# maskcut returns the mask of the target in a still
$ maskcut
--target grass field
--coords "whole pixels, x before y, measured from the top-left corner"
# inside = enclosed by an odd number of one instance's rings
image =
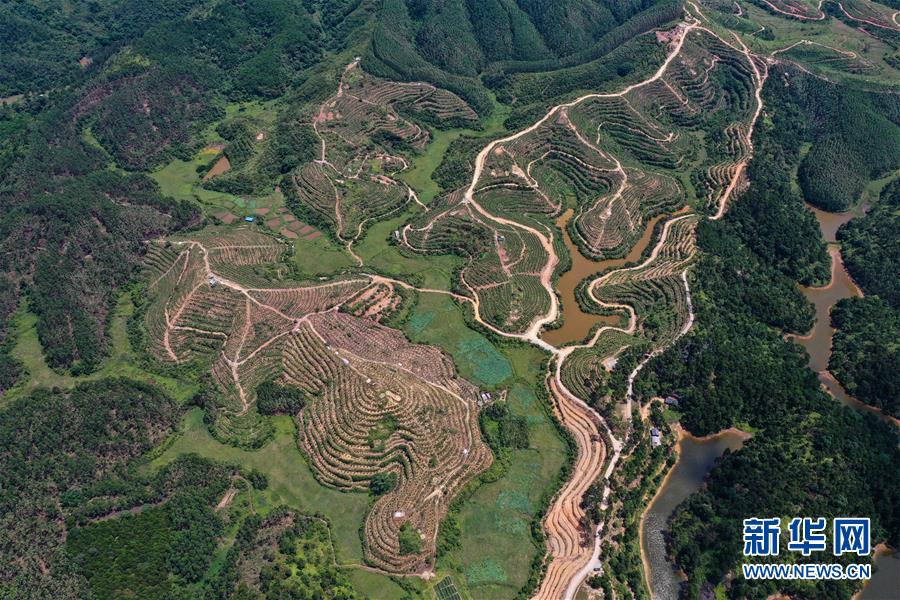
[[[327,236],[323,235],[311,240],[296,240],[295,245],[295,250],[292,260],[304,276],[311,276],[335,273],[356,264],[343,247],[333,242]]]
[[[231,206],[238,198],[229,194],[207,190],[200,186],[201,177],[196,170],[199,166],[207,164],[217,156],[218,151],[210,148],[203,148],[190,162],[177,159],[150,174],[153,179],[157,181],[163,194],[178,199],[198,202],[208,211],[220,207]]]
[[[274,439],[261,449],[254,451],[240,449],[222,444],[211,437],[203,421],[203,412],[199,409],[192,409],[185,417],[179,435],[166,451],[150,463],[150,469],[158,469],[182,454],[195,453],[211,459],[235,463],[261,471],[268,478],[268,489],[252,491],[253,508],[259,513],[265,515],[277,506],[286,505],[308,513],[320,513],[329,519],[338,562],[344,565],[361,564],[363,553],[359,532],[359,528],[369,507],[370,500],[366,494],[340,492],[324,487],[317,482],[296,444],[296,428],[291,418],[286,416],[273,417],[276,433]],[[388,577],[360,569],[351,568],[348,573],[357,590],[374,599],[403,597],[401,588]]]
[[[404,598],[406,594],[404,590],[398,584],[388,577],[375,573],[361,569],[353,569],[348,571],[348,576],[356,591],[364,596],[373,600],[383,600]],[[413,578],[407,579],[418,588],[423,587],[421,580]]]
[[[130,296],[125,292],[120,297],[109,324],[110,351],[109,356],[97,371],[89,375],[76,377],[53,370],[46,364],[36,328],[38,317],[28,310],[27,301],[23,302],[12,318],[12,334],[16,342],[11,354],[25,366],[26,375],[21,382],[6,392],[0,400],[1,405],[26,395],[37,387],[72,387],[80,382],[110,377],[125,377],[159,386],[178,401],[185,402],[198,390],[194,384],[152,373],[141,368],[131,350],[127,335],[127,322],[134,309]]]
[[[150,464],[155,469],[173,460],[181,454],[195,453],[211,459],[232,462],[261,471],[267,476],[269,485],[266,490],[253,492],[254,509],[263,514],[282,504],[307,512],[320,512],[331,520],[339,561],[349,563],[362,561],[362,549],[358,531],[369,505],[369,496],[362,494],[343,493],[322,486],[315,479],[295,442],[296,428],[290,417],[273,417],[276,431],[275,438],[260,450],[249,451],[222,444],[211,437],[203,421],[202,410],[194,409],[186,415],[179,436],[165,452]]]
[[[473,598],[490,598],[500,600],[514,597],[528,579],[530,563],[540,550],[531,541],[530,526],[544,494],[550,491],[566,459],[564,446],[542,405],[532,391],[533,379],[539,372],[537,365],[532,362],[533,370],[518,375],[519,381],[510,390],[509,403],[512,414],[525,416],[529,424],[530,448],[514,452],[507,474],[498,481],[482,485],[464,505],[459,515],[462,538],[461,548],[446,558],[446,562],[457,565],[464,578],[465,586]],[[521,356],[513,364],[527,365],[534,357]],[[524,349],[514,352],[537,355],[535,351]]]
[[[481,485],[460,510],[459,519],[462,535],[461,547],[438,563],[440,571],[458,574],[455,580],[464,593],[473,598],[513,598],[526,581],[532,559],[539,550],[532,542],[530,527],[543,495],[550,491],[565,460],[565,448],[544,407],[532,390],[540,387],[542,352],[532,347],[497,347],[481,334],[466,327],[461,310],[446,296],[420,293],[418,302],[403,330],[414,341],[437,345],[451,355],[461,375],[481,386],[509,386],[508,403],[513,414],[526,417],[529,424],[530,448],[513,453],[509,471],[498,481]]]
[[[408,336],[415,342],[432,344],[440,347],[452,356],[461,376],[483,387],[493,387],[509,381],[513,374],[512,365],[508,359],[482,335],[468,328],[458,306],[447,296],[430,293],[421,293],[417,304],[413,310],[404,328]]]
[[[408,256],[401,254],[397,247],[387,242],[393,231],[402,227],[408,220],[413,211],[422,210],[416,204],[408,211],[395,218],[377,223],[370,228],[363,240],[353,247],[355,251],[364,261],[366,265],[373,267],[382,272],[404,279],[418,278],[422,286],[439,289],[450,290],[453,274],[462,260],[455,256]]]

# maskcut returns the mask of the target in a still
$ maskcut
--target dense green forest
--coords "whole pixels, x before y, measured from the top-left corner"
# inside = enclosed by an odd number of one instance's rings
[[[266,478],[259,472],[190,455],[182,456],[156,471],[145,469],[143,457],[172,433],[184,409],[152,387],[122,379],[82,384],[69,391],[39,390],[0,411],[0,515],[0,550],[4,567],[0,570],[0,596],[11,598],[207,598],[246,597],[250,588],[260,585],[277,597],[285,597],[281,590],[293,590],[308,598],[356,598],[344,575],[335,568],[327,521],[276,509],[264,520],[233,499],[234,510],[222,510],[221,498],[267,487]],[[224,542],[231,549],[226,553],[217,552]],[[294,568],[298,573],[293,577],[284,576]],[[268,562],[260,574],[258,562]],[[293,526],[283,526],[287,518]]]
[[[900,181],[895,180],[883,190],[879,200],[866,215],[852,220],[839,230],[838,238],[841,242],[845,265],[866,297],[841,300],[831,312],[832,324],[836,329],[829,369],[851,395],[896,417],[900,416],[900,350],[896,341],[900,338],[900,198]]]
[[[790,90],[802,112],[802,118],[808,128],[808,141],[812,144],[799,169],[798,180],[807,201],[820,208],[831,211],[845,211],[855,205],[868,181],[879,178],[900,167],[900,101],[896,94],[869,93],[843,85],[826,82],[814,77],[793,78]]]
[[[421,0],[385,0],[378,14],[370,48],[363,65],[372,73],[394,79],[428,81],[451,90],[465,99],[482,115],[492,110],[485,86],[510,85],[504,75],[528,71],[543,72],[556,96],[566,92],[549,72],[564,67],[573,67],[599,59],[634,37],[675,18],[680,14],[680,3],[645,0],[611,2],[568,0],[454,0],[438,3]],[[481,74],[487,75],[482,83]]]
[[[829,369],[850,395],[896,417],[900,417],[900,346],[900,311],[877,296],[870,296],[863,298],[851,298],[842,300],[832,309],[831,320],[836,332],[834,337]]]
[[[65,548],[73,568],[86,577],[94,594],[99,598],[115,598],[127,596],[142,598],[159,598],[177,596],[179,591],[187,598],[185,587],[203,580],[226,525],[214,510],[214,506],[230,484],[231,469],[196,457],[187,456],[169,465],[145,487],[132,480],[104,482],[104,487],[134,488],[136,508],[108,519],[88,522],[70,529]],[[145,504],[141,500],[148,495],[155,501]]]
[[[117,289],[129,280],[143,253],[141,241],[198,222],[198,215],[195,207],[160,196],[153,181],[143,175],[127,175],[105,169],[96,152],[87,148],[69,131],[52,138],[58,147],[45,146],[40,131],[36,131],[20,149],[21,155],[0,194],[7,207],[0,219],[1,248],[0,269],[4,274],[4,318],[14,307],[22,290],[27,293],[30,308],[38,317],[38,332],[49,366],[56,368],[71,368],[75,372],[88,372],[98,365],[106,350],[106,321]],[[33,129],[52,128],[55,120],[53,113],[37,117]]]
[[[798,108],[780,82],[783,78],[773,75],[764,92],[770,119],[754,132],[754,145],[759,149],[750,166],[750,188],[720,222],[703,222],[698,229],[698,245],[703,251],[691,277],[697,315],[696,327],[670,350],[654,361],[638,385],[645,395],[676,393],[681,397],[682,424],[691,432],[702,436],[732,426],[750,426],[756,433],[740,452],[727,455],[712,471],[708,484],[679,507],[671,521],[670,552],[689,578],[682,593],[696,598],[707,582],[717,586],[741,561],[741,520],[751,516],[872,515],[875,539],[896,546],[900,540],[900,477],[895,467],[900,457],[895,430],[875,417],[843,406],[823,392],[816,377],[807,367],[804,350],[781,336],[784,331],[805,331],[811,322],[812,311],[794,287],[794,281],[821,275],[822,242],[812,234],[808,218],[785,218],[784,212],[802,208],[797,197],[770,214],[773,200],[790,180],[783,178],[787,165],[778,158],[799,145],[795,116]],[[731,597],[764,597],[776,591],[806,597],[846,597],[852,594],[852,582],[752,582],[736,577],[728,582]],[[778,240],[794,234],[791,245],[773,243],[769,249],[752,244],[754,239],[771,239],[771,219],[780,219]]]
[[[123,380],[107,380],[79,386],[70,391],[39,390],[7,407],[0,414],[0,502],[1,543],[0,594],[5,597],[37,597],[82,598],[86,595],[84,581],[78,577],[76,568],[62,550],[68,522],[77,513],[91,510],[85,499],[91,495],[90,489],[101,481],[121,479],[124,467],[132,460],[156,446],[171,432],[182,410],[171,400],[152,387]],[[120,492],[108,487],[102,495],[114,499]]]
[[[208,0],[165,0],[161,2],[142,2],[138,0],[98,0],[88,3],[47,2],[41,4],[21,0],[4,4],[0,10],[0,46],[5,59],[0,72],[0,97],[20,93],[34,94],[97,77],[97,70],[110,72],[106,61],[112,57],[113,70],[131,71],[156,64],[168,69],[180,64],[187,70],[212,69],[231,94],[274,95],[305,67],[322,56],[323,34],[303,3],[286,0],[265,0],[248,3],[235,1],[217,3],[216,10],[211,12]]]
[[[163,467],[152,477],[143,477],[132,471],[121,480],[100,482],[91,491],[99,494],[111,488],[130,491],[131,510],[116,513],[110,518],[83,522],[69,530],[66,549],[72,568],[87,579],[96,598],[197,598],[212,599],[258,597],[251,590],[269,593],[274,597],[328,598],[355,598],[354,592],[335,565],[326,521],[276,507],[265,520],[255,514],[252,505],[234,499],[266,486],[266,480],[237,466],[219,463],[188,454]]]
[[[791,86],[767,85],[764,90],[764,101],[768,118],[758,126],[753,160],[748,171],[748,176],[753,185],[729,211],[729,219],[734,225],[736,234],[764,265],[775,268],[789,279],[806,285],[827,283],[830,277],[830,262],[815,218],[803,205],[803,199],[792,184],[793,174],[801,160],[801,149],[810,132],[810,126],[804,114],[804,87],[819,81],[796,70],[773,69],[771,78],[790,78]],[[798,294],[781,294],[771,302],[796,304]],[[808,328],[795,329],[787,327],[791,331],[805,332]],[[798,316],[805,311],[793,309],[793,313]]]
[[[866,215],[853,219],[838,230],[838,239],[842,245],[842,253],[845,265],[855,281],[867,295],[871,294],[878,295],[896,309],[900,309],[900,246],[897,242],[900,237],[900,180],[896,180],[883,189],[879,200]]]

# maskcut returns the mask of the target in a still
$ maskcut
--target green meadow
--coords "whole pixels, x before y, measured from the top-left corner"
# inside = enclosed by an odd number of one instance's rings
[[[526,417],[529,427],[530,448],[513,452],[506,474],[496,481],[481,484],[463,505],[458,515],[462,536],[460,548],[438,561],[438,573],[455,573],[464,593],[473,598],[514,598],[527,580],[532,559],[544,550],[533,543],[530,531],[531,524],[545,494],[553,493],[559,473],[566,460],[566,451],[549,414],[549,407],[536,396],[534,391],[542,386],[542,362],[545,354],[533,347],[520,345],[499,347],[481,334],[467,327],[461,308],[445,295],[420,293],[419,299],[403,329],[412,341],[437,345],[451,356],[461,376],[483,387],[509,389],[507,400],[512,414]]]
[[[431,178],[434,172],[440,164],[451,142],[464,135],[472,137],[493,137],[506,131],[503,124],[511,111],[511,106],[500,104],[492,94],[494,108],[490,116],[484,120],[484,127],[478,130],[466,129],[455,129],[441,130],[430,128],[432,139],[425,151],[421,154],[414,157],[410,168],[401,174],[400,178],[416,191],[421,201],[427,204],[442,192],[438,184]]]

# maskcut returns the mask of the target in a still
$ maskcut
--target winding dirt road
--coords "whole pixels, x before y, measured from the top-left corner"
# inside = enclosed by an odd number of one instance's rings
[[[472,178],[463,196],[463,204],[483,219],[517,229],[537,239],[548,257],[540,272],[540,281],[551,302],[545,314],[536,316],[524,333],[507,332],[482,320],[478,292],[470,288],[472,297],[441,290],[418,288],[402,281],[380,276],[371,276],[373,282],[387,282],[423,292],[445,294],[473,306],[475,320],[499,335],[529,342],[552,354],[551,372],[546,379],[557,418],[570,431],[577,446],[577,454],[570,478],[553,500],[544,521],[547,538],[547,570],[535,598],[543,600],[571,600],[584,580],[598,562],[600,546],[600,530],[584,532],[582,526],[583,512],[580,502],[587,487],[598,481],[606,481],[603,493],[604,508],[610,493],[608,481],[620,458],[623,442],[617,439],[599,414],[565,387],[560,374],[563,363],[575,349],[594,346],[603,333],[612,329],[628,333],[636,331],[637,317],[631,306],[605,303],[594,296],[595,287],[607,274],[590,284],[588,292],[597,304],[629,311],[629,325],[623,328],[608,326],[599,329],[586,345],[556,348],[538,337],[544,327],[558,319],[560,310],[558,299],[553,289],[553,274],[559,262],[551,229],[544,232],[533,226],[492,214],[476,200],[476,191],[488,158],[498,146],[514,141],[534,131],[556,115],[589,99],[619,97],[661,79],[681,51],[688,34],[695,29],[708,32],[746,57],[754,74],[756,109],[743,134],[751,152],[733,169],[731,181],[718,200],[717,212],[709,218],[718,219],[726,213],[728,200],[737,189],[752,150],[750,142],[755,124],[762,110],[761,88],[768,73],[765,61],[760,64],[736,35],[736,46],[701,24],[705,20],[699,8],[691,2],[694,10],[687,13],[686,20],[678,25],[665,60],[654,74],[644,80],[612,93],[590,93],[552,108],[534,124],[512,135],[490,142],[477,154]],[[669,345],[659,348],[644,358],[630,374],[628,379],[627,414],[630,418],[634,379],[646,363]],[[647,260],[641,265],[622,270],[632,270],[648,264],[659,255],[672,224],[691,215],[684,215],[670,219],[665,225],[661,238]],[[676,338],[688,332],[694,321],[686,266],[681,273],[688,305],[688,318]],[[402,240],[406,241],[407,226],[403,231]],[[610,441],[611,449],[603,442],[604,438]],[[621,164],[613,156],[614,161],[622,171]]]
[[[680,52],[689,33],[699,26],[699,21],[692,21],[679,24],[665,61],[651,77],[612,93],[591,93],[552,108],[539,120],[526,129],[488,144],[477,155],[472,179],[465,192],[463,201],[484,217],[495,222],[520,229],[537,238],[549,257],[541,272],[541,282],[551,300],[548,312],[536,318],[524,334],[514,335],[498,331],[502,335],[524,339],[552,353],[555,373],[548,380],[556,416],[571,433],[577,445],[577,455],[571,477],[554,499],[544,520],[549,564],[535,598],[553,600],[573,598],[579,586],[598,562],[600,529],[587,533],[593,539],[585,540],[581,521],[585,515],[579,504],[587,488],[600,479],[607,481],[620,458],[622,442],[614,437],[602,417],[582,400],[567,390],[560,377],[561,365],[573,351],[582,346],[571,346],[560,349],[546,343],[537,336],[542,328],[559,317],[559,303],[552,286],[553,273],[559,260],[554,249],[552,233],[546,235],[531,226],[493,215],[477,202],[475,193],[487,159],[495,148],[533,132],[554,116],[589,99],[620,97],[660,79]],[[604,332],[613,329],[632,334],[636,326],[636,316],[631,306],[613,305],[630,311],[630,322],[628,328],[602,327],[585,346],[593,346]],[[665,239],[664,234],[648,261],[657,257]],[[603,492],[604,504],[610,492],[607,482]],[[605,448],[604,435],[611,441],[612,448]],[[478,301],[477,294],[470,300],[477,307]],[[476,309],[476,320],[487,326],[478,315]],[[618,160],[614,159],[615,164],[624,172]],[[663,231],[672,227],[669,221]],[[638,367],[630,378],[637,376]],[[601,306],[605,304],[594,297]]]
[[[716,220],[722,218],[752,155],[752,135],[763,106],[761,91],[768,74],[767,62],[753,56],[740,38],[735,36],[736,46],[700,23],[705,20],[700,8],[692,3],[695,13],[688,12],[687,21],[679,24],[676,37],[664,62],[650,78],[613,93],[591,93],[552,108],[537,122],[513,135],[489,143],[477,155],[472,179],[464,195],[464,201],[487,219],[520,229],[538,238],[549,257],[541,273],[541,282],[552,301],[547,314],[537,317],[524,335],[512,335],[551,351],[555,373],[548,381],[556,415],[573,436],[578,452],[571,477],[554,499],[544,520],[549,564],[535,598],[542,600],[571,600],[584,580],[598,562],[600,527],[592,533],[593,541],[583,539],[581,499],[588,486],[601,479],[606,482],[603,494],[604,508],[610,492],[608,481],[621,455],[622,442],[615,438],[600,415],[565,387],[560,375],[563,362],[577,347],[555,348],[536,337],[543,326],[558,319],[559,307],[552,285],[552,274],[559,260],[553,249],[552,233],[546,235],[527,225],[494,216],[476,201],[475,192],[488,157],[499,145],[513,141],[536,130],[555,115],[588,99],[619,97],[660,79],[680,52],[687,36],[694,28],[706,31],[746,57],[754,76],[755,111],[745,128],[743,137],[749,152],[733,169],[730,183],[718,199],[716,213],[709,218]],[[627,414],[630,418],[634,380],[645,364],[689,331],[695,320],[686,268],[680,273],[685,289],[688,317],[676,337],[665,346],[656,349],[643,359],[628,376]],[[639,269],[656,258],[673,223],[690,216],[672,218],[665,225],[661,239],[647,260],[642,265],[623,270]],[[637,325],[633,308],[625,306],[630,313],[629,326],[619,330],[631,334]],[[603,332],[614,327],[602,327],[586,345],[593,346]],[[596,279],[587,288],[594,301],[604,305],[593,293],[597,283]],[[611,441],[612,449],[604,447],[602,432]],[[472,301],[477,306],[477,293]]]

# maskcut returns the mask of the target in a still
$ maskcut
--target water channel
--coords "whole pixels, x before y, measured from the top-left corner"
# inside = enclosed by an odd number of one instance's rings
[[[823,238],[829,245],[828,250],[832,260],[831,280],[825,287],[801,287],[802,294],[815,306],[815,323],[811,331],[805,336],[792,336],[794,340],[804,346],[809,355],[809,366],[817,375],[820,381],[832,396],[841,402],[856,409],[874,413],[887,422],[897,425],[897,420],[850,396],[828,370],[834,332],[830,317],[832,307],[841,299],[863,295],[850,276],[844,265],[840,247],[836,239],[836,233],[840,226],[865,212],[865,206],[843,213],[831,213],[808,206],[818,221]]]

